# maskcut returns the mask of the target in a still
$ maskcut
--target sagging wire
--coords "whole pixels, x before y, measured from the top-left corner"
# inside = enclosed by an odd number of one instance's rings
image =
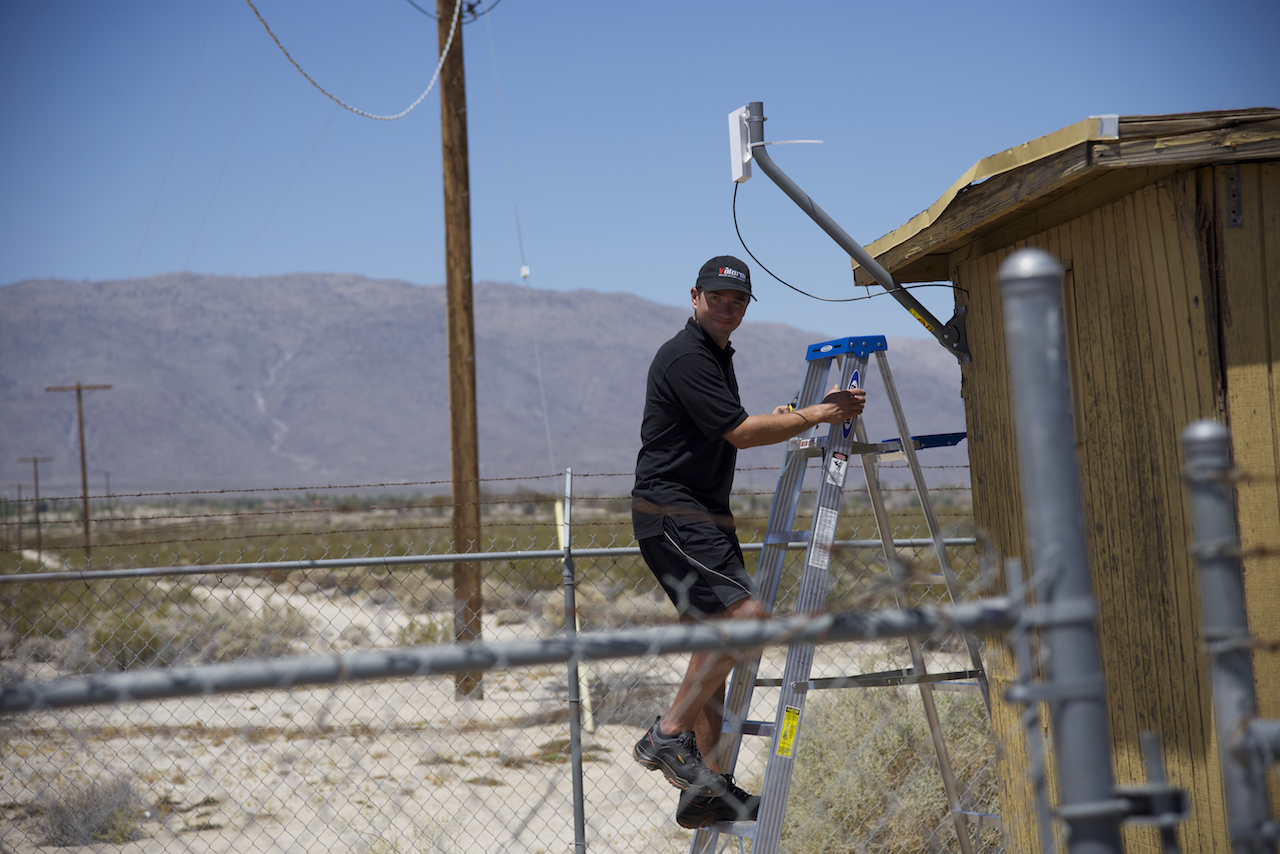
[[[804,296],[820,301],[836,303],[859,301],[889,295],[889,290],[849,298],[828,298],[809,293],[783,280],[766,267],[751,251],[747,246],[741,234],[736,214],[736,201],[739,184],[735,183],[732,206],[733,219],[736,233],[744,249],[756,264],[773,278],[788,288]],[[905,290],[932,287],[943,287],[964,293],[968,296],[968,290],[949,283],[921,283],[913,285],[898,285]]]
[[[433,88],[439,76],[457,30],[463,7],[463,0],[456,0],[454,15],[447,40],[431,79],[426,88],[418,98],[404,110],[397,114],[386,116],[369,113],[349,105],[323,88],[298,64],[284,47],[254,4],[252,0],[245,0],[263,26],[267,33],[288,60],[302,75],[309,82],[319,91],[344,109],[367,118],[384,121],[393,121],[402,118],[419,106]]]

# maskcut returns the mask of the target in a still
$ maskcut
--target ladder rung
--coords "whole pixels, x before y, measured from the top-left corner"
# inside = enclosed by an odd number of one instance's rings
[[[946,577],[940,574],[934,574],[930,575],[915,576],[910,579],[910,584],[915,585],[921,585],[925,586],[946,584]]]
[[[747,720],[741,722],[741,734],[746,735],[761,736],[772,737],[776,724],[772,721],[757,721]],[[731,730],[723,729],[722,732],[728,732]]]
[[[967,436],[966,432],[920,435],[911,437],[913,447],[917,450],[939,447],[955,446]],[[901,438],[889,438],[879,444],[891,446],[888,451],[901,451]]]
[[[766,534],[764,541],[765,545],[776,544],[808,543],[811,538],[811,531],[789,531],[787,532],[778,532]]]
[[[935,683],[932,690],[962,693],[981,693],[981,686],[976,682],[948,682]]]
[[[886,687],[925,683],[949,683],[959,679],[977,678],[982,671],[970,670],[942,673],[927,673],[916,675],[911,668],[897,670],[851,676],[823,678],[793,683],[793,690],[798,691],[861,687]],[[764,687],[781,687],[782,679],[770,680],[757,680],[757,685]]]
[[[799,453],[806,457],[817,456],[824,452],[829,436],[824,436],[798,437],[788,440],[787,451],[794,453]]]
[[[710,826],[717,832],[733,836],[754,840],[756,835],[757,821],[736,821],[734,822],[715,822]]]
[[[1001,816],[994,814],[990,814],[961,810],[956,810],[951,814],[961,816],[970,824],[997,829],[1002,829],[1002,821]]]

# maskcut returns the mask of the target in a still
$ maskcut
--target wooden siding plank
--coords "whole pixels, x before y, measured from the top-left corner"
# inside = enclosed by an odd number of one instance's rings
[[[1147,641],[1166,647],[1167,691],[1158,684],[1145,689],[1159,701],[1161,739],[1170,780],[1190,792],[1195,816],[1211,815],[1213,799],[1209,794],[1221,785],[1202,760],[1209,751],[1212,727],[1207,671],[1198,645],[1199,595],[1195,569],[1185,548],[1187,534],[1186,499],[1181,477],[1180,431],[1197,413],[1190,411],[1188,386],[1194,385],[1193,352],[1178,341],[1190,337],[1187,328],[1175,322],[1175,296],[1170,288],[1169,268],[1181,259],[1169,260],[1160,231],[1160,208],[1155,188],[1146,188],[1126,200],[1125,234],[1128,238],[1133,287],[1145,297],[1151,344],[1144,354],[1152,404],[1145,415],[1151,438],[1147,445],[1160,470],[1150,488],[1161,499],[1157,512],[1152,512],[1153,550],[1144,554],[1146,567],[1160,592],[1150,603],[1154,613],[1161,615],[1158,635]],[[1226,843],[1213,834],[1212,825],[1194,821],[1183,833],[1194,835],[1206,851]],[[1162,249],[1158,258],[1153,248],[1157,243]]]
[[[996,274],[1001,257],[968,260],[955,266],[952,281],[968,291],[968,337],[974,361],[962,367],[962,382],[971,469],[972,497],[975,525],[991,538],[992,545],[1001,555],[1010,556],[1022,553],[1021,503],[1010,400],[1008,393],[1002,308]],[[1018,680],[1017,664],[1004,644],[988,644],[986,665],[992,688],[993,731],[998,744],[997,757],[1001,815],[1007,850],[1037,852],[1038,836],[1034,791],[1027,771],[1031,765],[1021,721],[1022,706],[1004,701],[1004,693]]]
[[[1207,168],[1193,172],[1186,172],[1163,184],[1160,190],[1161,206],[1168,211],[1165,222],[1166,240],[1171,249],[1171,303],[1181,312],[1178,327],[1182,345],[1187,347],[1194,370],[1197,414],[1189,420],[1205,417],[1226,417],[1221,408],[1217,334],[1217,298],[1215,293],[1212,224],[1214,200],[1208,188],[1212,183],[1212,170]],[[1172,263],[1180,255],[1182,264]]]
[[[1127,761],[1121,754],[1123,735],[1133,710],[1129,687],[1118,678],[1121,673],[1110,664],[1114,649],[1124,646],[1118,635],[1124,616],[1132,606],[1124,600],[1123,591],[1113,590],[1111,582],[1116,576],[1112,555],[1117,544],[1112,524],[1117,512],[1115,485],[1104,475],[1117,448],[1114,430],[1119,402],[1117,370],[1122,356],[1114,346],[1111,325],[1113,295],[1108,281],[1103,240],[1104,227],[1095,210],[1071,222],[1069,232],[1077,297],[1077,320],[1082,347],[1087,356],[1085,399],[1084,452],[1080,460],[1082,493],[1094,590],[1099,605],[1098,634],[1104,670],[1108,675],[1107,691],[1111,736],[1116,752],[1113,762],[1118,780],[1127,778]]]
[[[1175,324],[1187,391],[1187,418],[1178,431],[1196,419],[1216,414],[1219,396],[1216,363],[1216,334],[1210,329],[1216,318],[1216,299],[1211,277],[1212,231],[1207,222],[1212,219],[1213,200],[1202,196],[1211,181],[1205,182],[1203,176],[1188,171],[1158,187],[1163,237],[1167,248],[1170,304],[1180,313]],[[1205,686],[1198,702],[1205,723],[1201,732],[1205,741],[1202,755],[1194,751],[1191,757],[1196,775],[1184,784],[1192,796],[1192,809],[1206,818],[1195,823],[1203,851],[1216,851],[1228,847],[1225,829],[1227,822],[1216,733],[1212,725],[1212,697],[1208,682],[1208,661],[1197,645],[1187,660],[1196,661]],[[1199,586],[1195,563],[1183,555],[1195,581],[1194,615],[1186,629],[1195,633],[1198,643],[1200,625]],[[1184,523],[1180,542],[1189,543],[1191,535],[1189,514],[1184,502]]]
[[[1249,478],[1238,484],[1237,495],[1249,622],[1252,633],[1264,642],[1280,642],[1280,557],[1248,554],[1251,550],[1280,547],[1280,420],[1280,404],[1275,375],[1280,362],[1280,260],[1276,257],[1280,250],[1280,172],[1275,165],[1246,164],[1216,168],[1221,217],[1222,285],[1229,312],[1223,317],[1227,404],[1236,467]],[[1280,718],[1280,664],[1274,654],[1254,655],[1260,714]]]
[[[1137,679],[1159,668],[1152,647],[1131,649],[1132,619],[1144,606],[1129,581],[1135,570],[1135,537],[1140,536],[1131,516],[1132,498],[1129,491],[1136,474],[1132,459],[1140,437],[1134,431],[1133,403],[1136,391],[1134,380],[1134,325],[1114,248],[1114,225],[1105,208],[1091,212],[1087,219],[1090,243],[1088,281],[1091,307],[1097,315],[1099,338],[1096,354],[1105,366],[1106,403],[1099,421],[1108,436],[1103,450],[1094,460],[1088,479],[1100,485],[1104,500],[1101,507],[1085,509],[1093,527],[1100,534],[1089,543],[1095,590],[1100,606],[1100,631],[1110,700],[1112,737],[1117,780],[1134,780],[1135,748],[1133,734],[1139,726],[1140,705]]]

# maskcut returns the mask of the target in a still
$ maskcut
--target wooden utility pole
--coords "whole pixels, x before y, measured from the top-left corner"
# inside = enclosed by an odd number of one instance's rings
[[[82,481],[82,511],[85,555],[87,560],[90,555],[89,513],[86,458],[83,410],[83,391],[104,390],[113,388],[110,384],[100,385],[84,385],[77,383],[73,386],[62,386],[46,387],[46,392],[69,391],[75,391],[76,395],[79,438],[80,462]]]
[[[479,551],[480,538],[480,504],[471,249],[467,126],[462,21],[454,25],[455,2],[437,0],[438,46],[445,55],[439,78],[441,110],[447,311],[447,328],[454,546],[458,553]],[[481,639],[482,586],[479,563],[454,563],[455,637],[459,643]],[[480,672],[457,674],[456,694],[475,699],[484,698]]]
[[[18,496],[17,505],[17,551],[20,552],[24,549],[23,542],[22,516],[23,512],[22,491],[23,483],[11,483],[10,488],[16,487]],[[6,514],[6,523],[7,521],[7,512]]]
[[[53,461],[54,457],[47,457],[34,456],[27,458],[19,458],[17,462],[30,462],[33,466],[34,492],[34,509],[36,537],[37,562],[42,565],[42,537],[40,519],[40,504],[38,470],[39,463]]]

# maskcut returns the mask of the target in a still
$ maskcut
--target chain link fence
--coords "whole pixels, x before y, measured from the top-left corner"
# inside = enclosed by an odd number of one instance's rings
[[[478,694],[460,697],[451,674],[99,704],[7,715],[1,719],[0,846],[19,853],[50,845],[128,844],[132,850],[438,852],[567,850],[575,841],[569,666],[543,664],[486,670]],[[454,629],[449,504],[441,498],[315,491],[133,497],[102,507],[90,558],[76,548],[74,514],[46,507],[40,552],[31,549],[31,516],[19,550],[14,507],[4,514],[11,549],[3,555],[1,668],[8,686],[276,660],[406,650],[451,640]],[[919,698],[908,686],[820,692],[809,704],[783,842],[787,851],[915,851],[951,848],[949,814]],[[687,849],[693,833],[674,823],[677,790],[633,761],[631,746],[668,706],[689,657],[680,653],[582,662],[576,669],[582,710],[581,784],[588,851],[667,851]],[[483,641],[498,644],[562,637],[567,625],[552,492],[524,489],[484,500]],[[584,635],[676,625],[674,610],[637,553],[622,497],[574,499],[572,543],[576,573],[577,629]],[[990,724],[980,695],[947,691],[938,703],[966,809],[999,815]],[[829,609],[893,607],[894,587],[857,495],[851,495],[834,557]],[[911,667],[905,639],[822,644],[815,661],[814,679]],[[981,574],[963,489],[938,494],[949,524],[955,569],[976,593]],[[900,557],[927,567],[933,552],[906,495],[898,504]],[[767,746],[745,741],[736,776],[744,787],[758,792]],[[963,670],[963,645],[943,638],[925,645],[930,671]],[[767,495],[735,497],[747,550],[768,509]],[[791,551],[775,614],[791,613],[805,553]],[[760,676],[780,677],[786,647],[765,650]],[[751,716],[772,717],[771,691],[757,690]],[[999,849],[998,828],[981,833],[981,851]],[[944,595],[941,586],[917,588],[925,605]]]

